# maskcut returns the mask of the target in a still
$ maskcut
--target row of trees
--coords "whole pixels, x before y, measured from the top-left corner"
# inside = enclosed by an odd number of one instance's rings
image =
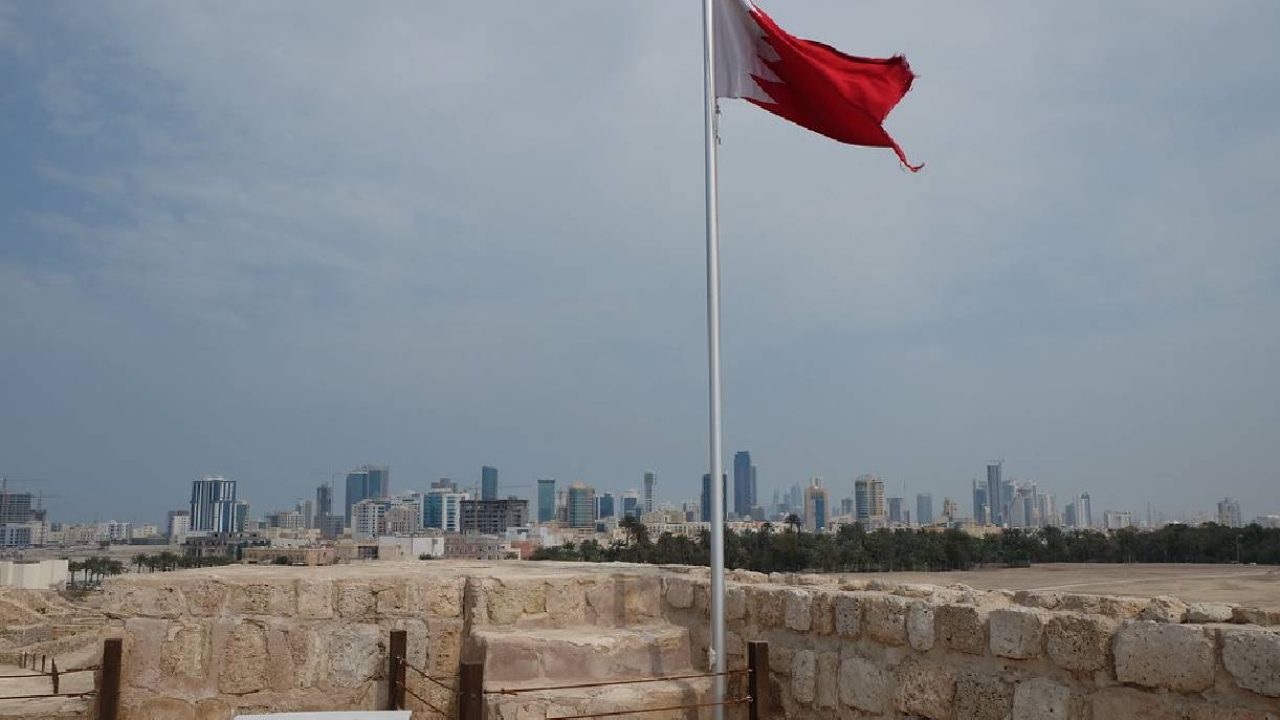
[[[96,556],[81,560],[71,560],[68,565],[72,588],[99,585],[104,577],[118,575],[124,572],[125,566],[118,560]],[[78,576],[82,576],[82,581],[77,581]]]
[[[779,528],[767,523],[758,531],[725,531],[725,566],[764,572],[826,571],[837,572],[968,570],[976,566],[1024,566],[1034,563],[1066,562],[1071,563],[1229,563],[1280,564],[1280,530],[1259,527],[1233,528],[1212,524],[1200,526],[1172,525],[1153,531],[1125,529],[1108,533],[1093,530],[1065,531],[1056,527],[1033,530],[1013,529],[979,538],[953,528],[942,532],[905,529],[866,531],[859,525],[844,525],[835,533],[802,533],[793,522]],[[705,530],[695,539],[665,533],[654,540],[645,526],[630,516],[619,525],[626,533],[626,540],[604,546],[594,540],[536,551],[532,559],[709,565],[709,533]]]
[[[222,556],[197,557],[165,551],[154,555],[143,554],[135,555],[132,561],[136,572],[141,572],[144,567],[150,572],[160,571],[165,572],[180,569],[226,565],[232,562],[230,558]]]

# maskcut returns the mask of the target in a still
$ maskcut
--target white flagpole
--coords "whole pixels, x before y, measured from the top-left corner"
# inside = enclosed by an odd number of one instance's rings
[[[710,603],[711,617],[710,637],[711,672],[720,674],[713,679],[713,702],[725,702],[726,671],[724,548],[724,509],[725,505],[722,460],[720,347],[720,305],[717,144],[718,140],[717,114],[718,110],[715,77],[714,0],[703,0],[704,51],[706,216],[707,271],[707,310],[708,332],[711,511],[710,555],[711,573]],[[713,710],[713,720],[724,720],[724,705],[716,705]]]

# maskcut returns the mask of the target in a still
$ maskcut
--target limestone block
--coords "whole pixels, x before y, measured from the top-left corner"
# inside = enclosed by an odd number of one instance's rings
[[[908,657],[896,670],[895,706],[901,712],[935,720],[943,720],[952,717],[956,686],[955,671],[948,667]]]
[[[1168,596],[1160,596],[1152,599],[1139,616],[1139,619],[1163,623],[1173,623],[1178,624],[1184,622],[1188,613],[1188,605],[1177,598]]]
[[[962,672],[957,679],[955,705],[955,717],[967,720],[1009,720],[1012,710],[1014,694],[1013,687],[998,677],[982,675],[974,672]]]
[[[983,655],[987,648],[987,612],[976,607],[964,605],[946,605],[938,608],[935,615],[935,625],[938,642],[944,647],[969,654]]]
[[[456,673],[461,659],[464,624],[462,620],[449,618],[431,618],[426,621],[429,642],[429,661],[427,665],[428,671],[435,676],[446,676]]]
[[[790,588],[784,592],[785,604],[785,619],[786,627],[797,632],[808,632],[812,624],[812,597],[808,591]]]
[[[460,577],[450,578],[430,578],[419,585],[419,597],[428,614],[435,617],[450,618],[460,617],[463,613],[463,607],[466,578]],[[532,588],[527,598],[526,612],[531,614],[545,612],[545,591],[540,584]]]
[[[355,619],[369,617],[373,615],[376,608],[376,597],[374,588],[369,583],[359,582],[338,582],[337,587],[337,612],[342,617]]]
[[[1119,625],[1118,621],[1108,618],[1064,613],[1053,616],[1046,625],[1045,631],[1047,652],[1056,664],[1068,670],[1084,673],[1092,672],[1107,668],[1112,638]]]
[[[224,720],[233,716],[234,712],[234,708],[221,699],[214,698],[197,701],[195,708],[195,720]]]
[[[306,627],[295,627],[288,630],[287,637],[294,673],[294,686],[304,688],[314,688],[321,680],[325,657],[325,646],[322,631]]]
[[[333,617],[334,611],[333,603],[334,585],[332,581],[324,580],[305,580],[298,580],[296,588],[298,617],[306,619],[325,619]]]
[[[659,579],[655,577],[638,577],[634,578],[623,578],[616,581],[618,586],[616,591],[621,593],[624,605],[624,614],[621,619],[629,623],[634,623],[659,617],[661,613],[661,585]]]
[[[1035,678],[1018,684],[1014,693],[1012,720],[1065,720],[1079,716],[1073,709],[1076,704],[1076,698],[1070,687],[1058,683],[1044,678]]]
[[[1038,608],[1051,610],[1057,608],[1063,595],[1059,592],[1038,590],[1030,590],[1028,591],[1019,591],[1014,594],[1014,602],[1022,606]]]
[[[666,602],[672,607],[678,609],[687,609],[693,607],[693,587],[691,581],[684,577],[668,577],[664,579]]]
[[[108,583],[102,608],[109,614],[128,617],[140,616],[144,617],[171,618],[179,616],[185,609],[186,605],[185,597],[176,585],[130,585],[123,583]]]
[[[920,652],[928,652],[935,644],[935,617],[936,609],[934,605],[924,602],[917,602],[912,604],[908,612],[906,623],[909,644],[914,649]]]
[[[811,631],[815,634],[822,636],[830,635],[835,632],[835,628],[832,604],[833,600],[833,593],[828,590],[818,590],[813,595]]]
[[[1114,619],[1132,619],[1138,617],[1147,606],[1150,600],[1142,598],[1119,596],[1069,594],[1061,596],[1058,609],[1083,613],[1099,615]]]
[[[126,685],[137,687],[154,687],[160,682],[162,649],[168,638],[170,621],[165,619],[144,617],[131,617],[124,621],[125,654],[130,660],[123,664],[123,680]]]
[[[1226,623],[1232,621],[1233,611],[1233,606],[1228,604],[1210,603],[1191,603],[1187,609],[1186,622],[1203,624],[1212,623]]]
[[[219,615],[225,605],[228,594],[228,589],[226,585],[218,581],[212,580],[202,580],[184,585],[184,593],[187,603],[187,612],[194,616],[209,617]]]
[[[546,588],[546,605],[547,613],[556,624],[565,626],[585,623],[587,603],[585,589],[576,578],[570,576],[565,578],[557,578],[547,581]]]
[[[1182,720],[1182,714],[1168,696],[1122,687],[1109,687],[1094,693],[1091,698],[1092,716],[1095,720]]]
[[[1240,687],[1271,697],[1280,697],[1280,634],[1266,630],[1250,628],[1222,632],[1222,656],[1225,667]]]
[[[747,595],[745,591],[742,587],[730,587],[726,590],[725,605],[726,620],[732,622],[745,619],[747,615]]]
[[[1213,640],[1198,626],[1161,624],[1148,622],[1131,622],[1125,624],[1116,636],[1114,646],[1116,676],[1119,681],[1154,688],[1166,688],[1181,692],[1197,692],[1211,687],[1214,681],[1215,665]]]
[[[484,594],[485,603],[489,622],[496,625],[507,625],[515,623],[523,616],[526,603],[525,593],[527,586],[509,585],[499,580],[487,579],[479,583],[479,591]]]
[[[418,595],[416,586],[409,582],[404,581],[380,587],[375,591],[375,612],[380,617],[403,617],[421,614],[421,610],[418,606]]]
[[[179,699],[163,697],[156,697],[146,701],[139,707],[137,716],[149,720],[196,720],[196,709],[189,703]]]
[[[839,669],[840,663],[838,654],[833,652],[825,652],[817,655],[817,670],[815,703],[817,707],[833,709],[838,707],[839,684]]]
[[[358,688],[378,677],[383,660],[385,633],[379,626],[365,624],[337,625],[327,635],[328,672],[327,685],[337,688]]]
[[[833,598],[833,611],[836,631],[839,635],[847,638],[856,639],[860,637],[862,630],[863,608],[859,595],[852,593],[840,593]]]
[[[261,624],[254,622],[242,622],[237,625],[228,638],[221,652],[221,669],[218,686],[221,694],[243,695],[267,689],[268,671],[268,654],[266,630]]]
[[[161,654],[161,671],[168,676],[177,676],[189,678],[203,678],[207,671],[209,662],[210,636],[206,628],[196,625],[173,627],[169,632],[169,638],[164,644]]]
[[[1276,714],[1260,711],[1241,708],[1231,708],[1207,704],[1184,707],[1185,720],[1278,720],[1280,714]]]
[[[1015,659],[1028,659],[1040,656],[1042,650],[1045,615],[1040,611],[1021,608],[1005,608],[992,611],[989,618],[989,643],[991,651],[994,655]]]
[[[1242,624],[1249,624],[1267,626],[1280,625],[1280,610],[1264,610],[1256,608],[1238,607],[1233,607],[1233,613],[1232,622]]]
[[[228,586],[228,594],[227,607],[230,612],[253,615],[271,615],[281,617],[292,617],[296,615],[296,598],[292,584],[275,583],[256,583]]]
[[[752,618],[757,625],[763,628],[782,626],[785,620],[785,597],[781,589],[768,585],[754,585],[747,588]]]
[[[792,660],[791,685],[792,693],[797,701],[804,704],[810,704],[815,700],[816,684],[816,658],[814,652],[807,650],[795,651]]]
[[[906,622],[908,611],[912,601],[905,598],[891,595],[875,595],[864,600],[864,610],[863,625],[866,636],[878,642],[888,645],[898,646],[907,644],[907,631]]]
[[[879,663],[860,657],[846,657],[840,665],[839,676],[839,696],[842,703],[860,710],[871,713],[885,713],[890,694],[888,674]]]

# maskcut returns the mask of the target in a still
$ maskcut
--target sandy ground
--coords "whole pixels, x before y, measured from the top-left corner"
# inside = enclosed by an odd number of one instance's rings
[[[1041,590],[1057,590],[1081,593],[1152,597],[1162,595],[1173,595],[1188,601],[1227,602],[1253,607],[1280,609],[1280,567],[1270,566],[1204,565],[1170,565],[1046,564],[1023,569],[1000,569],[942,573],[912,572],[863,574],[851,576],[858,579],[874,576],[901,582],[939,584],[961,583],[980,589]]]

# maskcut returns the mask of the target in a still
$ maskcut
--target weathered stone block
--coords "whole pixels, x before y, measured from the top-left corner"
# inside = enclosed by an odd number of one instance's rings
[[[862,630],[863,606],[858,595],[851,593],[840,593],[833,598],[833,610],[836,632],[841,636],[853,639],[860,638]]]
[[[957,677],[955,703],[955,717],[965,720],[1008,720],[1012,711],[1014,692],[1013,687],[998,677],[981,675],[971,672],[964,672]]]
[[[225,605],[228,594],[228,589],[226,585],[218,581],[210,580],[202,580],[184,586],[184,593],[187,603],[187,610],[190,615],[203,617],[207,617],[219,615]]]
[[[375,625],[355,624],[336,626],[328,635],[328,669],[327,684],[334,688],[359,688],[377,677],[382,668],[385,636],[383,629]]]
[[[1092,716],[1095,720],[1182,720],[1182,714],[1168,696],[1121,687],[1109,687],[1094,693],[1091,698]]]
[[[1231,621],[1233,614],[1233,606],[1227,604],[1209,603],[1191,603],[1187,609],[1186,622],[1202,624],[1217,623],[1226,623]]]
[[[912,604],[908,612],[906,624],[909,644],[914,649],[921,652],[926,652],[933,648],[935,641],[935,617],[936,607],[926,602],[917,602]]]
[[[811,632],[822,636],[834,634],[835,630],[834,618],[832,605],[834,597],[832,592],[828,590],[821,590],[813,593]]]
[[[1019,591],[1014,594],[1014,602],[1022,606],[1046,609],[1053,609],[1059,606],[1062,594],[1054,591],[1031,590],[1029,591]]]
[[[1073,710],[1077,701],[1075,695],[1069,687],[1043,678],[1037,678],[1019,683],[1014,693],[1012,720],[1052,720],[1057,719],[1066,720],[1079,716]]]
[[[1046,648],[1049,655],[1058,666],[1072,671],[1084,673],[1093,672],[1107,667],[1113,634],[1119,625],[1118,621],[1108,618],[1071,614],[1057,614],[1050,619],[1045,628]]]
[[[619,578],[614,584],[615,598],[619,593],[623,599],[622,615],[617,618],[629,623],[641,622],[661,616],[661,587],[659,579],[655,577],[640,577],[636,578]]]
[[[157,697],[145,701],[138,709],[138,717],[145,718],[149,720],[195,720],[196,714],[195,708],[189,703],[179,699],[163,697]]]
[[[1038,657],[1042,651],[1045,616],[1041,611],[1021,608],[1004,608],[991,611],[989,618],[989,645],[992,653],[998,656],[1015,659],[1028,659]]]
[[[1232,708],[1206,704],[1184,707],[1185,720],[1276,720],[1280,718],[1280,714],[1271,713],[1255,710],[1240,708]]]
[[[816,658],[814,652],[807,650],[799,650],[794,653],[791,666],[791,687],[794,698],[799,702],[807,705],[814,701],[816,689]]]
[[[785,617],[786,627],[797,632],[808,632],[812,624],[812,598],[809,592],[798,589],[787,589],[784,594],[785,600]]]
[[[306,619],[325,619],[330,618],[334,615],[333,603],[334,585],[332,581],[324,580],[299,580],[296,587],[298,617]]]
[[[745,619],[747,614],[747,596],[745,590],[741,587],[731,587],[726,590],[725,605],[726,621],[731,622]]]
[[[987,647],[987,612],[976,607],[963,605],[946,605],[938,608],[935,615],[935,626],[938,642],[944,647],[966,653],[983,656]]]
[[[1197,692],[1212,686],[1215,672],[1214,647],[1212,640],[1199,626],[1170,625],[1146,622],[1129,622],[1121,628],[1115,639],[1114,650],[1117,680],[1154,688],[1166,688],[1181,692]]]
[[[1188,611],[1188,604],[1174,597],[1160,596],[1152,599],[1139,616],[1139,619],[1163,623],[1170,623],[1179,624],[1185,621]]]
[[[1222,632],[1222,652],[1223,664],[1240,687],[1271,697],[1280,697],[1280,634],[1266,630],[1249,628]]]
[[[864,607],[863,628],[866,636],[878,642],[888,645],[898,646],[907,644],[907,635],[906,620],[908,611],[912,601],[901,597],[889,595],[868,596],[863,602]]]
[[[1267,610],[1255,608],[1243,607],[1233,607],[1232,623],[1249,624],[1264,626],[1269,626],[1280,625],[1280,610]]]
[[[693,587],[689,579],[684,577],[669,577],[664,580],[666,600],[671,607],[678,609],[687,609],[692,607],[694,598]]]
[[[1076,594],[1062,595],[1057,609],[1090,614],[1100,615],[1113,619],[1132,619],[1138,617],[1147,606],[1149,601],[1143,598],[1119,596]]]
[[[452,578],[431,578],[419,584],[419,598],[429,615],[442,618],[454,618],[463,616],[463,609],[466,579],[462,577]],[[545,599],[541,586],[531,591],[530,597],[526,598],[529,603],[526,607],[526,613],[540,613],[545,611]]]
[[[751,607],[751,614],[754,621],[759,627],[779,627],[785,622],[785,609],[784,596],[781,589],[766,585],[754,585],[747,588],[748,595]]]
[[[296,615],[296,598],[294,594],[294,587],[290,584],[268,582],[229,586],[227,606],[230,612],[255,615],[272,615],[282,617],[292,617]]]
[[[169,639],[163,646],[161,658],[161,668],[164,675],[191,678],[203,678],[207,672],[209,661],[209,635],[202,626],[182,626],[171,630]]]
[[[826,652],[817,654],[817,669],[815,703],[817,707],[822,708],[833,709],[838,707],[839,683],[839,656],[833,652]]]
[[[254,622],[242,622],[235,627],[222,649],[220,665],[221,669],[218,686],[221,694],[242,695],[260,691],[267,688],[268,672],[268,654],[266,630],[262,625]]]
[[[585,590],[576,578],[569,577],[564,579],[556,579],[548,581],[546,585],[546,606],[548,614],[556,624],[561,625],[582,624],[585,620],[587,604]]]
[[[372,616],[376,608],[376,595],[373,587],[366,583],[354,582],[339,582],[337,586],[337,609],[340,616],[346,618],[363,618]]]
[[[844,659],[840,666],[839,675],[839,696],[842,703],[866,712],[880,714],[886,711],[890,693],[890,677],[880,664],[864,658],[855,656]]]
[[[184,594],[175,586],[162,586],[149,584],[132,586],[121,584],[109,583],[106,588],[103,606],[108,613],[131,617],[173,618],[181,614],[186,606]]]
[[[955,672],[951,668],[937,664],[909,658],[896,669],[896,682],[895,705],[900,712],[936,720],[943,720],[952,717],[956,686]]]

